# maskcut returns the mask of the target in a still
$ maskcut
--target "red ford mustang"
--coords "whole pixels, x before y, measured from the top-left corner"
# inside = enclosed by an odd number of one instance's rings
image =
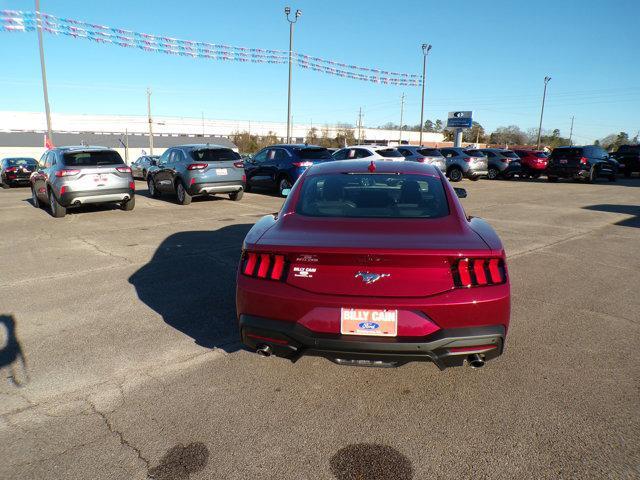
[[[437,168],[416,162],[369,162],[358,160],[317,164],[307,170],[291,190],[279,214],[266,216],[253,226],[245,238],[237,279],[237,312],[243,344],[266,356],[273,354],[295,360],[301,355],[319,355],[341,364],[377,366],[397,366],[412,361],[433,361],[440,369],[467,364],[477,367],[502,354],[510,316],[510,288],[502,243],[492,228],[480,218],[467,218],[457,196],[463,189],[456,191]]]

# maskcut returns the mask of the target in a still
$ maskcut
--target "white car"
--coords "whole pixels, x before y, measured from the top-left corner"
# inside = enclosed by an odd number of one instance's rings
[[[356,145],[340,149],[332,155],[332,160],[344,160],[363,159],[369,161],[373,160],[392,161],[404,161],[404,156],[394,147],[378,145]]]

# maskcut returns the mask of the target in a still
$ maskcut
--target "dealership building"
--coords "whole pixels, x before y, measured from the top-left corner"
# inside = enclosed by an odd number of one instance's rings
[[[116,149],[131,162],[141,155],[150,153],[149,122],[147,116],[97,115],[59,114],[54,113],[52,117],[53,141],[55,145],[98,145]],[[258,122],[247,120],[215,120],[199,118],[154,116],[152,122],[154,154],[160,154],[171,146],[190,143],[204,143],[219,144],[233,147],[230,137],[237,133],[244,132],[260,136],[274,135],[282,141],[286,141],[286,122]],[[39,158],[44,150],[44,136],[47,130],[45,115],[40,112],[20,112],[6,111],[0,113],[0,158],[10,156],[23,156]],[[419,144],[419,132],[362,128],[362,137],[366,143],[378,143],[388,145],[403,143]],[[340,127],[336,125],[306,124],[294,124],[292,130],[292,142],[303,143],[309,130],[314,127],[320,132],[326,128],[332,138]],[[423,132],[423,144],[434,146],[450,145],[441,134]]]

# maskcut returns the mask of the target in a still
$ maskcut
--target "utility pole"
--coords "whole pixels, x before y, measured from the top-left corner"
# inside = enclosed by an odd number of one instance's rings
[[[541,112],[538,132],[536,146],[536,150],[539,150],[540,146],[540,142],[541,132],[543,117],[545,103],[547,86],[552,77],[546,76],[544,78],[544,88],[542,102]]]
[[[358,144],[361,144],[362,138],[362,109],[360,106],[358,116]]]
[[[129,153],[128,134],[128,130],[126,127],[125,132],[125,161],[128,166],[129,164]]]
[[[403,115],[405,99],[405,93],[403,92],[401,96],[401,101],[400,122],[399,143],[400,145],[402,142],[403,119]]]
[[[570,136],[569,138],[570,146],[572,146],[572,134],[574,122],[574,116],[572,116],[571,119]]]
[[[287,20],[290,24],[289,49],[289,61],[288,84],[288,96],[287,119],[287,143],[290,143],[291,139],[291,93],[292,71],[292,62],[293,40],[293,34],[294,24],[302,14],[301,10],[296,10],[294,19],[292,21],[289,17],[291,10],[289,6],[286,6],[284,10]]]
[[[422,145],[423,134],[424,126],[424,102],[425,94],[426,72],[427,56],[432,47],[431,45],[427,44],[422,44],[423,58],[422,84],[421,114],[420,121],[420,129],[419,144]]]
[[[149,141],[150,155],[153,155],[153,132],[151,112],[151,89],[147,87],[147,98],[148,114],[149,136]]]
[[[201,111],[202,125],[202,136],[204,139],[205,135],[204,118],[204,113],[202,112]]]
[[[35,0],[35,7],[37,18],[37,28],[41,69],[43,90],[48,137],[49,141],[53,144],[52,128],[48,95],[48,90],[46,72],[44,53],[42,29],[42,21],[40,13],[40,0]]]

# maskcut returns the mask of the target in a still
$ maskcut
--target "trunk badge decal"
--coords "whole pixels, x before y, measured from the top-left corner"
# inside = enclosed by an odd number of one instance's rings
[[[383,273],[381,274],[376,273],[364,272],[360,271],[356,273],[355,278],[361,278],[364,283],[368,285],[376,282],[382,278],[390,277],[390,274]]]

